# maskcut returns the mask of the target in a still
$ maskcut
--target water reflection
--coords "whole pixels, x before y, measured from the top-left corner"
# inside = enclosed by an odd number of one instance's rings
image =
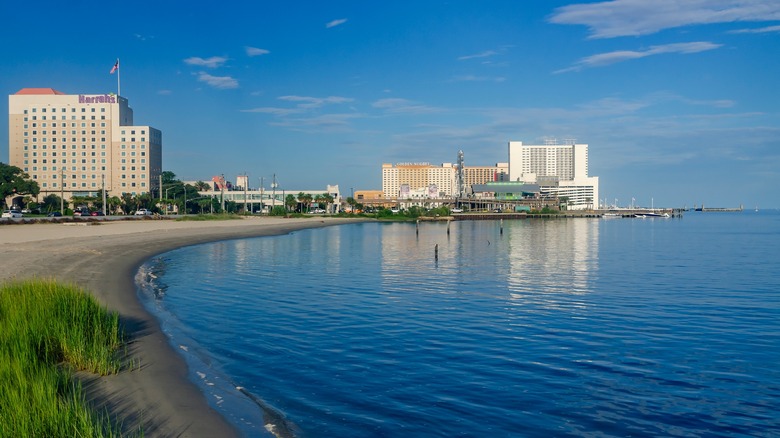
[[[433,222],[416,224],[389,224],[381,226],[378,234],[389,235],[393,238],[379,238],[372,241],[378,247],[379,267],[382,293],[393,295],[397,291],[408,291],[410,285],[414,285],[416,293],[433,293],[481,295],[492,298],[518,300],[520,303],[545,301],[547,306],[555,307],[556,294],[566,295],[567,306],[571,306],[571,296],[590,292],[593,277],[598,269],[598,220],[539,220],[491,221]]]
[[[527,298],[529,294],[583,294],[590,291],[592,280],[598,269],[598,241],[599,224],[598,220],[577,219],[579,220],[524,221],[522,226],[510,227],[507,234],[511,247],[509,262],[510,275],[508,277],[508,285],[514,299]]]

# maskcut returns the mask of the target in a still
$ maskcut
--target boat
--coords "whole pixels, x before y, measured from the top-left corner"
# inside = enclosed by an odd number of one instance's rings
[[[667,218],[671,217],[669,213],[663,212],[665,213],[645,212],[643,213],[638,213],[634,215],[634,217],[639,218]]]

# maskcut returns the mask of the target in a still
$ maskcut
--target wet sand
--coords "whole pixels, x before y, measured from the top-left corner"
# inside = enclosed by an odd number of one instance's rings
[[[238,431],[207,403],[205,396],[189,378],[186,362],[170,345],[156,319],[147,312],[138,298],[134,278],[141,264],[155,255],[180,247],[213,241],[288,233],[294,230],[355,222],[349,219],[329,218],[253,218],[240,220],[180,222],[165,220],[100,221],[98,225],[79,223],[9,225],[0,223],[0,241],[3,245],[0,260],[0,281],[40,278],[72,283],[88,291],[110,310],[118,312],[129,337],[129,360],[133,367],[118,374],[105,377],[81,376],[88,398],[99,409],[107,408],[112,417],[121,424],[123,433],[142,430],[144,437],[222,437],[239,436]]]

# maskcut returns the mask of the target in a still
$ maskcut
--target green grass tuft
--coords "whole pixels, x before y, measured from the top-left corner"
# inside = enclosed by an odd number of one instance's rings
[[[85,371],[102,375],[119,372],[120,366],[119,354],[124,343],[117,313],[106,312],[94,298],[75,287],[62,285],[49,281],[32,280],[0,286],[0,437],[38,436],[53,437],[82,437],[119,436],[119,432],[107,416],[93,412],[86,403],[80,386],[73,376],[73,371]]]

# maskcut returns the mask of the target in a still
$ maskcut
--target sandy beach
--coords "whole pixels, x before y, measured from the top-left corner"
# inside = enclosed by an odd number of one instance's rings
[[[0,265],[0,281],[36,278],[52,279],[75,284],[92,294],[110,310],[118,312],[129,336],[129,359],[134,365],[133,369],[105,377],[82,376],[88,398],[99,409],[106,408],[121,424],[123,432],[136,432],[141,429],[145,437],[221,437],[238,436],[238,432],[216,411],[209,406],[204,395],[189,379],[185,361],[170,345],[154,317],[147,313],[137,296],[134,276],[142,263],[153,256],[179,247],[220,240],[282,234],[301,229],[347,223],[355,220],[334,218],[301,218],[297,219],[252,217],[240,220],[212,221],[133,220],[123,221],[101,221],[94,225],[85,223],[31,224],[18,225],[0,224],[0,240],[3,252]]]

